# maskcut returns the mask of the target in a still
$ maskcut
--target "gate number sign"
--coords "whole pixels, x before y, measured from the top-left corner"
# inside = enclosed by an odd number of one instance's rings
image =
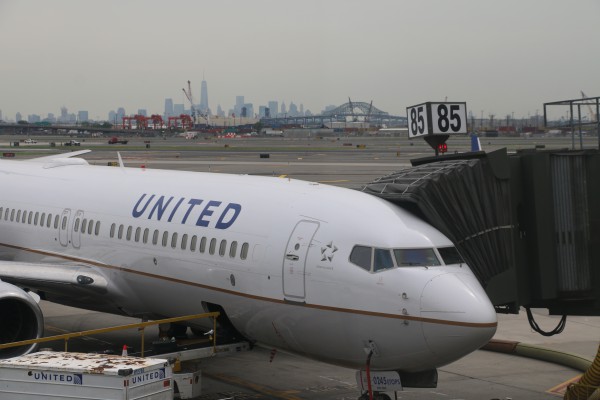
[[[426,135],[437,134],[467,134],[466,102],[457,103],[445,102],[428,102],[407,108],[409,138],[413,138]]]

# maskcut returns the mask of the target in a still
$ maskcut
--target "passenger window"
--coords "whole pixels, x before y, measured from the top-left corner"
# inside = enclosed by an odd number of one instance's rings
[[[46,224],[49,229],[51,227],[52,219],[52,215],[50,212],[47,217],[47,224]]]
[[[464,260],[455,247],[446,247],[444,248],[438,248],[438,251],[443,260],[446,265],[457,264],[463,264]]]
[[[129,241],[131,240],[132,232],[132,226],[128,226],[126,236],[126,240]]]
[[[87,233],[90,235],[91,235],[93,230],[94,220],[89,220]]]
[[[191,240],[190,245],[190,251],[195,251],[196,249],[197,241],[197,237],[198,236],[194,235]]]
[[[371,269],[371,262],[372,248],[364,246],[355,246],[352,251],[350,255],[350,262],[368,271],[372,270]]]
[[[12,209],[11,213],[11,217],[10,218],[11,222],[14,221],[15,211],[15,209]]]
[[[8,221],[9,213],[9,208],[6,208],[5,215],[4,213],[4,218],[7,222]]]
[[[135,237],[135,242],[139,242],[141,233],[141,228],[139,227],[136,228]]]
[[[28,215],[27,222],[29,224],[31,224],[32,223],[33,211],[30,211]]]
[[[95,228],[95,232],[94,232],[96,236],[98,236],[100,231],[100,221],[97,221],[96,224]]]
[[[84,218],[81,223],[81,233],[85,234],[87,225],[87,219]]]
[[[59,225],[59,220],[60,216],[57,214],[56,216],[55,214],[54,223],[54,229],[58,229]]]
[[[176,231],[175,233],[173,233],[171,242],[171,246],[173,249],[176,248],[177,244],[178,234]]]
[[[4,210],[3,207],[0,207],[0,217],[1,219]]]
[[[162,246],[165,247],[167,246],[168,242],[168,235],[169,235],[168,231],[165,231],[163,234],[162,242]]]
[[[182,237],[181,245],[181,249],[184,250],[185,250],[187,246],[187,242],[188,236],[189,235],[185,234]]]
[[[223,257],[225,254],[227,245],[227,241],[226,240],[222,240],[220,243],[219,251],[219,255]]]
[[[231,258],[235,258],[237,250],[237,241],[233,241],[230,248],[229,255]]]
[[[17,215],[16,222],[21,222],[21,210],[18,210]]]
[[[122,225],[119,225],[118,234],[118,239],[122,239],[123,237],[124,225],[120,224]]]
[[[209,254],[212,255],[215,253],[216,245],[216,241],[218,241],[214,238],[212,238],[210,242],[209,250]]]
[[[43,227],[45,225],[46,221],[46,214],[44,213],[42,213],[40,219],[40,226]]]
[[[373,264],[374,268],[375,273],[376,272],[381,270],[394,268],[394,265],[391,253],[389,249],[374,249],[374,262]]]
[[[78,232],[80,220],[78,217],[75,221],[74,228],[74,232]]]
[[[158,230],[155,230],[153,234],[153,239],[152,241],[153,245],[157,245],[158,242],[159,232]]]
[[[62,220],[62,230],[65,230],[66,229],[68,220],[67,216],[64,216]]]
[[[39,212],[36,212],[35,214],[34,221],[34,225],[38,225],[39,217]],[[0,215],[1,213],[1,208],[0,210]]]
[[[111,224],[110,233],[110,238],[114,238],[114,236],[116,228],[116,224],[114,223]]]
[[[204,253],[206,249],[206,245],[207,239],[206,237],[202,237],[200,242],[199,251],[200,253]]]
[[[149,229],[147,228],[144,229],[143,238],[143,243],[146,244],[148,240],[149,233]]]
[[[249,244],[246,242],[244,243],[243,243],[240,254],[240,258],[243,260],[245,260],[247,257],[249,248]]]
[[[395,249],[393,250],[397,265],[401,267],[412,266],[436,266],[441,265],[433,249]]]

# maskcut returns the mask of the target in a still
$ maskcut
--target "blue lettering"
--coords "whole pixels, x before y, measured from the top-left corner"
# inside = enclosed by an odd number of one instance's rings
[[[182,224],[185,224],[189,215],[192,210],[196,205],[200,205],[203,201],[202,199],[193,199],[193,198],[188,201],[188,204],[190,204],[190,205],[182,221]]]
[[[204,217],[209,217],[212,215],[214,211],[210,209],[218,206],[222,203],[219,201],[209,201],[202,212],[201,213],[196,223],[197,226],[201,226],[206,227],[208,226],[210,221],[204,220]]]
[[[157,211],[157,220],[159,220],[160,221],[162,217],[164,212],[168,206],[169,204],[173,199],[173,197],[170,197],[164,205],[163,204],[165,196],[160,196],[156,202],[150,213],[150,214],[147,219],[152,219],[154,212]]]
[[[234,203],[229,203],[221,215],[215,226],[216,229],[226,229],[230,227],[235,221],[239,215],[241,211],[242,207],[240,204]]]
[[[168,219],[168,222],[171,222],[174,215],[181,204],[184,200],[184,198],[181,198],[177,203],[175,206]]]
[[[146,194],[143,194],[138,201],[134,207],[134,208],[132,212],[133,217],[136,218],[140,217],[145,211],[152,200],[155,196],[154,194],[151,196],[149,198],[141,211],[138,210],[139,205],[146,196]]]

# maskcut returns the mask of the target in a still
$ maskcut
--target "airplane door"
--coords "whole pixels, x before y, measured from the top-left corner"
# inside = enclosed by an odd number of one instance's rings
[[[283,268],[283,291],[286,299],[296,301],[302,301],[305,297],[305,278],[306,260],[312,239],[319,226],[318,222],[310,221],[300,221],[294,229],[288,241],[287,247],[284,255]]]
[[[66,209],[62,212],[59,224],[59,238],[60,244],[63,246],[68,246],[69,220],[71,210],[70,209]]]
[[[80,248],[81,228],[81,224],[83,217],[84,213],[83,210],[78,210],[75,214],[75,216],[71,234],[72,236],[72,244],[74,248]]]

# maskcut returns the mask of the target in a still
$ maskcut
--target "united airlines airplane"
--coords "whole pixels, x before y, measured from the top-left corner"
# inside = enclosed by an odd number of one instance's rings
[[[84,150],[25,161],[0,160],[0,338],[3,343],[39,337],[43,334],[43,316],[36,300],[40,298],[70,306],[151,319],[220,310],[220,322],[250,341],[298,353],[325,362],[358,369],[364,368],[368,352],[372,370],[394,370],[405,376],[428,372],[454,361],[479,348],[494,335],[497,324],[495,311],[478,281],[448,239],[431,226],[406,211],[382,199],[353,190],[297,180],[239,175],[95,166],[76,156],[88,151]],[[5,350],[3,357],[16,356],[15,351]]]

